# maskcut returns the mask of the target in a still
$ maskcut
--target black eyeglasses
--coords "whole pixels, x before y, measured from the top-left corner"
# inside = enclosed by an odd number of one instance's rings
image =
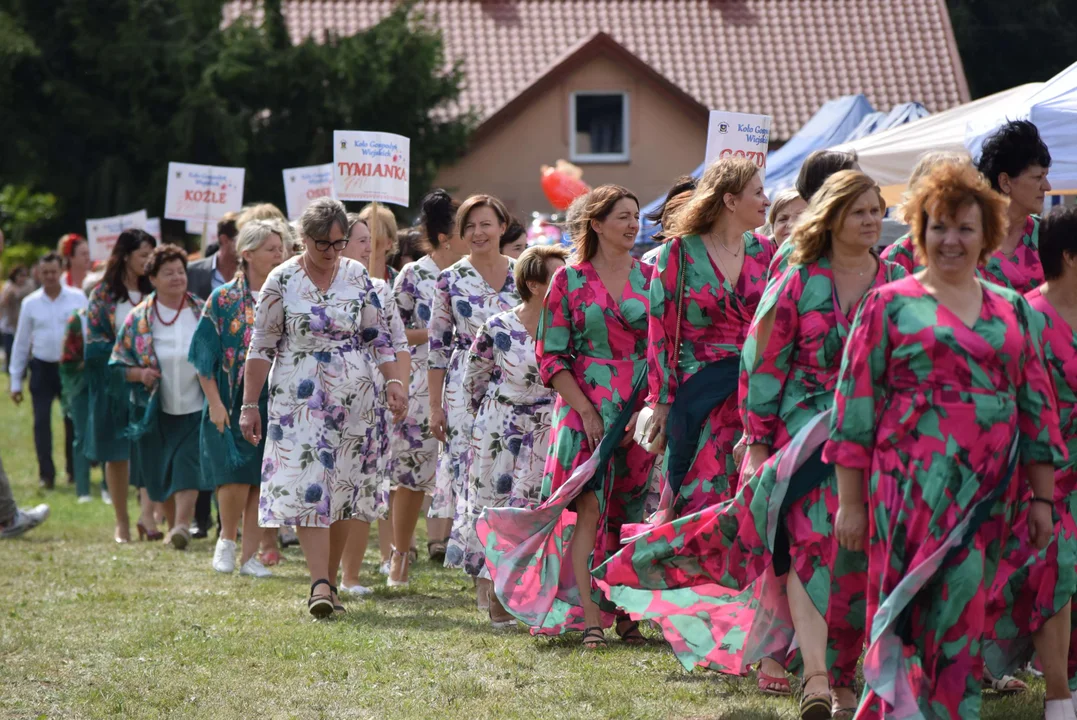
[[[336,251],[341,251],[347,247],[349,240],[346,238],[335,241],[311,238],[314,242],[316,249],[323,252],[331,248]]]

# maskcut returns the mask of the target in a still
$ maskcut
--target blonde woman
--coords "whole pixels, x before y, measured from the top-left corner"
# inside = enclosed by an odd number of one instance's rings
[[[787,241],[798,218],[807,206],[807,202],[803,199],[795,188],[787,188],[776,195],[770,208],[768,220],[772,233],[772,237],[776,247],[781,247]]]
[[[243,440],[239,424],[246,355],[253,329],[256,305],[265,279],[286,257],[285,242],[287,231],[280,221],[256,220],[246,223],[235,240],[235,252],[240,265],[236,277],[210,293],[189,350],[189,359],[196,369],[206,400],[200,427],[202,475],[216,488],[221,528],[212,563],[213,570],[230,574],[237,566],[236,542],[241,520],[243,524],[243,545],[238,562],[241,574],[262,577],[270,575],[256,556],[263,532],[258,526],[258,504],[264,439],[253,447]],[[268,393],[264,390],[258,400],[261,413],[267,414]]]
[[[872,251],[879,238],[885,205],[877,185],[867,175],[847,169],[829,177],[800,218],[791,238],[790,264],[784,274],[770,281],[757,310],[741,355],[740,397],[748,451],[739,493],[730,501],[655,529],[632,543],[597,573],[615,603],[635,615],[658,620],[681,662],[739,674],[747,664],[769,657],[785,665],[795,631],[804,665],[802,717],[848,716],[857,703],[853,683],[864,640],[864,617],[852,610],[863,602],[865,555],[840,551],[831,530],[837,510],[837,485],[832,468],[819,461],[843,347],[858,307],[867,290],[904,276],[903,269],[878,260]],[[786,679],[764,669],[759,685],[764,692],[790,694]],[[732,654],[723,638],[732,633],[744,636],[743,650]],[[787,580],[788,608],[781,585]],[[708,620],[697,619],[705,606]],[[789,470],[803,460],[795,474]]]

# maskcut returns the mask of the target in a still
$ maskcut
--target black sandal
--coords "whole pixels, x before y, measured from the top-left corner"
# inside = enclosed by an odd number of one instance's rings
[[[333,605],[334,612],[340,614],[347,612],[346,608],[341,604],[339,597],[338,589],[336,586],[330,585],[331,594],[330,598]],[[332,600],[335,595],[336,601]]]
[[[602,627],[598,626],[591,626],[585,628],[583,635],[582,642],[583,646],[591,651],[608,647]]]
[[[335,608],[330,596],[320,596],[316,597],[313,595],[315,588],[323,584],[327,586],[332,590],[332,586],[327,579],[318,579],[311,586],[311,594],[308,600],[308,610],[311,615],[317,619],[324,619],[333,614]]]
[[[628,618],[622,618],[616,622],[616,631],[622,642],[631,646],[639,646],[647,643],[646,639],[641,632],[639,628],[639,623]],[[622,627],[627,622],[627,629],[622,631]]]
[[[801,684],[801,698],[799,708],[799,713],[801,720],[829,720],[832,716],[832,693],[829,687],[829,674],[824,671],[805,674]],[[816,693],[808,694],[806,690],[808,681],[817,677],[823,677],[828,679],[828,690],[824,693]]]

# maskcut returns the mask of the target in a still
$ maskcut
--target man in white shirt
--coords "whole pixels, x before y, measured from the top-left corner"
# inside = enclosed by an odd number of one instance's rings
[[[62,260],[56,253],[50,253],[39,261],[38,267],[43,287],[24,298],[21,306],[10,363],[11,397],[16,404],[22,403],[23,378],[28,367],[30,372],[29,386],[34,416],[34,437],[39,469],[40,485],[48,490],[54,487],[56,472],[52,457],[51,415],[53,402],[60,399],[61,387],[59,368],[66,325],[72,313],[88,304],[87,297],[79,290],[64,286],[61,280]],[[65,418],[66,460],[68,477],[73,480],[73,458],[72,451],[73,429],[70,419]]]

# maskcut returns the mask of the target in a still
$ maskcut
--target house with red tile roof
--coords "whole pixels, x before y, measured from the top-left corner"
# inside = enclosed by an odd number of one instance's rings
[[[663,194],[673,177],[693,170],[704,158],[708,109],[771,114],[773,144],[784,142],[829,98],[863,92],[876,108],[916,100],[935,113],[971,100],[944,0],[421,0],[418,7],[442,31],[449,60],[462,62],[467,82],[454,113],[473,108],[481,119],[465,157],[439,174],[438,183],[461,197],[474,192],[496,193],[517,214],[550,210],[539,185],[539,167],[563,158],[580,165],[589,184],[624,184],[645,199]],[[374,25],[392,9],[394,0],[284,0],[283,11],[292,40],[323,37],[327,31],[348,35]],[[236,0],[225,7],[225,23],[245,13],[260,22],[262,4],[257,0]]]

